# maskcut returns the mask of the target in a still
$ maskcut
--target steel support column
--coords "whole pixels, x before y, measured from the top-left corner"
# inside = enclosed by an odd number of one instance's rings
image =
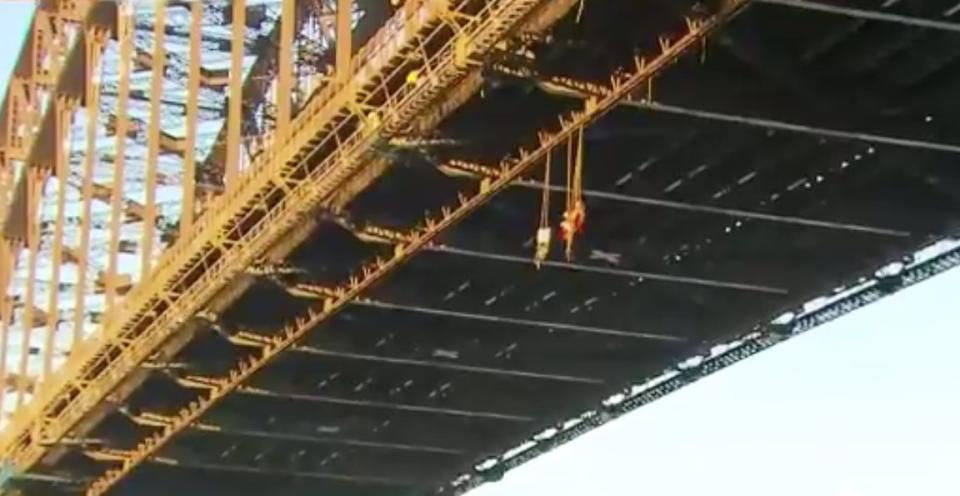
[[[276,87],[276,103],[277,109],[276,136],[281,140],[287,135],[291,117],[291,92],[293,72],[293,44],[295,29],[297,24],[295,0],[282,0],[282,8],[280,22],[280,39],[278,51],[278,73]]]
[[[336,15],[336,57],[335,76],[338,81],[345,81],[350,73],[350,69],[352,53],[352,6],[353,0],[337,0]]]
[[[45,343],[45,353],[43,367],[43,375],[46,379],[52,370],[52,354],[46,352],[54,347],[56,333],[59,327],[60,319],[59,299],[60,293],[59,289],[61,266],[63,262],[63,251],[64,223],[66,200],[66,190],[68,186],[70,158],[67,149],[64,145],[69,138],[69,131],[72,112],[62,97],[54,99],[55,139],[56,146],[54,162],[54,174],[57,180],[55,215],[55,225],[52,243],[52,269],[47,308],[48,319]]]
[[[9,290],[16,272],[16,263],[25,245],[27,258],[29,305],[23,308],[22,317],[29,317],[30,323],[22,319],[19,323],[23,333],[21,343],[21,369],[25,369],[33,327],[36,271],[39,236],[37,221],[38,208],[45,174],[39,171],[29,159],[35,150],[35,138],[44,133],[43,125],[56,119],[43,119],[41,103],[41,91],[55,86],[62,67],[66,47],[65,25],[68,20],[59,9],[66,6],[67,2],[46,2],[35,10],[30,30],[9,83],[3,104],[5,114],[3,137],[3,171],[7,195],[0,210],[5,233],[14,237],[4,237],[0,255],[5,265],[0,270],[0,281],[3,285],[4,296],[0,306],[0,316],[3,336],[0,345],[3,356],[0,360],[0,385],[3,389],[0,405],[6,405],[7,384],[13,364],[6,363],[11,344],[9,331],[15,316],[15,310]],[[21,161],[23,169],[19,179],[26,201],[17,212],[12,211],[9,204],[17,187],[11,160]],[[10,215],[17,215],[26,232],[14,233],[6,232]],[[22,405],[25,375],[21,373],[16,385],[16,406]],[[52,113],[56,105],[51,101],[45,110]],[[88,8],[94,2],[83,2]]]
[[[42,189],[46,174],[45,170],[37,167],[28,167],[24,174],[28,182],[27,231],[27,280],[20,326],[21,332],[20,358],[18,368],[16,405],[18,409],[24,404],[27,386],[28,367],[35,316],[36,282],[37,262],[40,240],[38,218]]]
[[[243,63],[245,48],[245,31],[246,7],[245,0],[233,0],[232,9],[231,50],[231,62],[229,72],[229,87],[227,121],[226,148],[223,179],[224,185],[224,192],[235,185],[235,179],[239,170],[241,157],[243,112],[242,98],[243,88]]]
[[[196,142],[198,123],[198,104],[200,84],[200,71],[202,59],[201,44],[203,7],[201,2],[192,2],[190,8],[189,51],[186,108],[185,136],[183,162],[182,193],[179,228],[181,237],[189,233],[193,225],[195,210]]]
[[[117,101],[115,111],[115,144],[111,194],[110,199],[110,222],[109,226],[107,270],[104,278],[105,288],[105,310],[108,315],[112,313],[116,302],[119,276],[118,257],[120,246],[120,228],[126,215],[126,206],[124,200],[125,165],[126,143],[129,124],[127,115],[129,99],[131,63],[133,55],[133,35],[134,25],[132,0],[121,0],[117,7],[117,37],[119,48],[118,66]]]
[[[0,424],[5,424],[6,414],[5,408],[8,389],[7,385],[8,369],[8,357],[10,346],[10,329],[13,318],[13,298],[9,288],[15,268],[16,258],[13,253],[14,245],[12,241],[0,236],[0,260],[2,264],[0,276],[0,289],[3,289],[3,295],[0,301]],[[12,175],[9,175],[8,180],[12,182]]]
[[[85,95],[84,102],[86,118],[85,130],[86,134],[82,174],[82,184],[81,193],[82,203],[80,244],[77,259],[77,284],[75,288],[75,296],[72,345],[76,344],[82,339],[85,316],[88,281],[89,249],[92,224],[91,218],[91,209],[94,195],[93,184],[94,169],[99,161],[99,153],[97,149],[97,135],[99,131],[99,87],[101,49],[104,33],[98,29],[94,28],[88,30],[83,38],[85,42]]]
[[[144,185],[145,195],[142,241],[141,248],[142,252],[140,282],[145,281],[149,276],[154,257],[154,241],[156,230],[156,188],[161,132],[161,101],[163,89],[166,53],[164,44],[167,0],[154,0],[153,29],[153,48],[151,62],[150,111],[148,127],[148,145],[145,181]]]
[[[6,415],[4,406],[8,389],[6,382],[7,376],[7,361],[10,327],[13,316],[13,298],[10,290],[10,286],[16,266],[16,259],[14,251],[14,241],[6,237],[3,229],[6,224],[8,212],[14,189],[13,151],[20,139],[16,129],[18,123],[14,118],[15,114],[19,115],[22,111],[23,95],[19,91],[21,84],[14,75],[8,84],[8,96],[5,102],[3,120],[0,124],[1,153],[0,162],[0,290],[2,294],[0,301],[0,425],[5,423]]]

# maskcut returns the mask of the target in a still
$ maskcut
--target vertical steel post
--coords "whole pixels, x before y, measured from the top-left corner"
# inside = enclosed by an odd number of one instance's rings
[[[0,232],[0,288],[2,295],[0,302],[0,424],[4,420],[7,389],[7,359],[9,344],[9,334],[12,317],[13,302],[10,285],[15,268],[16,259],[12,240],[7,239],[4,232]],[[14,187],[13,163],[10,152],[15,148],[14,140],[19,139],[16,128],[18,124],[14,119],[14,115],[22,112],[21,99],[14,96],[6,99],[8,105],[6,119],[3,124],[4,152],[3,160],[0,164],[0,181],[2,185],[0,196],[0,229],[5,226]],[[12,76],[8,84],[8,94],[19,90],[20,82],[16,76]]]
[[[335,76],[338,81],[342,82],[348,79],[352,53],[352,0],[337,0],[336,17],[336,59]]]
[[[153,36],[153,50],[151,60],[151,69],[150,113],[148,127],[148,152],[146,172],[144,187],[146,192],[145,211],[143,222],[142,254],[140,282],[147,280],[152,266],[156,225],[156,187],[161,128],[161,100],[163,88],[165,59],[165,17],[167,0],[155,0],[153,21],[154,25]]]
[[[5,415],[5,409],[7,390],[7,358],[9,347],[10,334],[9,335],[13,304],[11,295],[7,290],[10,283],[10,270],[4,273],[2,282],[4,290],[3,298],[0,302],[0,319],[2,319],[2,323],[0,323],[0,421],[1,423]],[[0,259],[5,265],[14,266],[14,258],[11,247],[11,243],[5,238],[0,240]]]
[[[243,61],[245,49],[245,27],[246,11],[245,0],[233,0],[232,18],[231,52],[231,62],[229,76],[229,97],[228,101],[227,130],[224,179],[224,191],[232,186],[239,167],[241,147],[241,128],[243,119],[242,108]]]
[[[9,289],[16,262],[14,254],[13,243],[5,237],[0,236],[0,261],[3,265],[0,269],[0,287],[4,290],[3,297],[0,301],[0,336],[0,423],[4,419],[6,399],[8,389],[6,384],[7,378],[7,358],[9,347],[9,335],[13,306],[13,299]],[[8,185],[13,180],[13,176],[8,169],[0,172],[4,175]]]
[[[23,406],[27,386],[28,360],[30,354],[31,342],[34,320],[36,272],[39,245],[38,210],[45,174],[39,167],[28,165],[26,172],[28,181],[27,250],[27,259],[28,269],[24,302],[23,317],[20,322],[22,331],[20,360],[18,370],[16,408]],[[54,146],[62,146],[62,143]]]
[[[125,216],[124,193],[124,168],[128,120],[127,115],[129,96],[131,63],[133,46],[132,37],[134,24],[131,0],[123,0],[118,4],[117,21],[117,35],[119,46],[117,103],[115,113],[115,146],[113,176],[112,181],[107,270],[105,276],[105,311],[110,312],[115,305],[117,294],[118,262],[120,227]]]
[[[23,177],[27,185],[27,213],[26,238],[23,242],[26,248],[27,277],[20,328],[22,333],[20,346],[21,351],[16,382],[16,395],[15,408],[20,408],[24,404],[27,382],[27,374],[34,320],[36,292],[36,270],[39,246],[39,235],[38,216],[45,173],[33,163],[23,163]],[[55,34],[49,32],[51,19],[44,10],[38,9],[34,16],[33,47],[34,60],[29,75],[29,85],[32,96],[24,120],[29,138],[23,148],[28,154],[33,142],[33,134],[41,121],[39,95],[39,88],[44,85],[49,89],[52,81],[48,79],[52,74],[58,74],[65,36],[61,33]],[[55,143],[58,152],[62,149],[63,143]],[[16,277],[15,270],[10,277]],[[54,103],[57,98],[52,96]]]
[[[45,352],[43,366],[43,377],[47,378],[52,368],[52,356],[50,352],[54,345],[56,332],[59,326],[59,290],[61,266],[63,262],[63,246],[66,194],[69,172],[68,164],[69,158],[63,144],[67,138],[67,130],[69,123],[69,113],[66,102],[61,98],[56,98],[54,102],[54,131],[56,147],[54,155],[54,174],[57,179],[57,187],[55,213],[55,225],[52,243],[52,271],[47,309],[48,318],[45,342]]]
[[[287,134],[291,116],[291,84],[293,73],[292,61],[293,55],[293,42],[296,25],[296,11],[295,0],[282,0],[279,52],[278,57],[278,73],[276,89],[277,120],[276,127],[276,135],[280,140]]]
[[[94,194],[93,187],[94,168],[99,160],[97,149],[97,135],[99,128],[99,87],[100,33],[97,29],[86,32],[85,42],[86,76],[84,87],[85,91],[86,139],[85,141],[81,196],[82,202],[80,246],[78,251],[77,284],[75,291],[74,315],[72,345],[76,345],[82,339],[85,316],[85,307],[88,285],[87,275],[89,254],[90,234],[92,224],[90,220],[92,203]]]
[[[195,193],[196,139],[198,119],[198,100],[200,85],[201,52],[200,48],[202,25],[202,12],[203,8],[201,2],[192,2],[190,9],[189,62],[187,87],[185,144],[183,160],[182,196],[180,218],[180,236],[186,235],[192,227],[195,210]]]

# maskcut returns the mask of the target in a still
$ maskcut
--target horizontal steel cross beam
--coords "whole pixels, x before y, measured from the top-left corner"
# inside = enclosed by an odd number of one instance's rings
[[[804,10],[814,11],[888,23],[901,24],[907,26],[958,33],[960,33],[960,23],[946,20],[940,20],[901,14],[872,9],[859,8],[840,4],[835,4],[813,0],[755,0],[759,3],[789,7]]]

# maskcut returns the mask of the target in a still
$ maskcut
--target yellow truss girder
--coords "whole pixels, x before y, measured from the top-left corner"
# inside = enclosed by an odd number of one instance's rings
[[[244,387],[243,383],[284,351],[297,346],[297,342],[320,323],[330,318],[359,297],[370,287],[402,265],[421,250],[429,246],[437,236],[453,226],[484,204],[494,195],[507,187],[529,169],[543,162],[548,153],[610,110],[640,85],[648,81],[692,47],[696,46],[717,26],[739,11],[747,0],[729,2],[728,7],[715,16],[704,21],[690,21],[688,32],[676,40],[663,43],[661,55],[649,60],[637,59],[635,67],[613,80],[603,97],[589,100],[584,110],[560,117],[560,130],[539,133],[539,147],[532,151],[520,150],[517,157],[502,161],[498,178],[482,180],[474,196],[462,196],[458,205],[443,209],[441,217],[425,219],[423,225],[401,236],[403,241],[397,242],[390,258],[376,260],[366,265],[347,283],[332,289],[314,288],[321,302],[291,324],[269,337],[249,338],[259,350],[235,365],[224,378],[203,378],[204,392],[179,413],[173,422],[147,437],[119,467],[108,470],[90,486],[86,496],[100,496],[142,462],[149,459],[180,431],[192,424],[230,393]]]
[[[463,0],[424,0],[408,2],[355,57],[348,76],[321,89],[290,123],[287,130],[268,139],[267,149],[227,192],[208,204],[207,213],[165,253],[147,278],[128,293],[122,305],[107,313],[96,337],[76,344],[67,363],[43,384],[31,404],[16,415],[0,441],[3,456],[18,470],[27,470],[47,452],[38,439],[61,439],[137,367],[154,355],[156,350],[232,281],[235,276],[294,227],[304,214],[337,192],[341,185],[371,163],[373,146],[379,139],[397,137],[413,123],[431,122],[423,115],[440,116],[458,103],[447,101],[444,108],[429,108],[434,103],[450,96],[444,93],[466,79],[477,81],[476,61],[490,51],[492,45],[517,26],[539,4],[573,3],[569,0],[504,0],[488,3],[482,11],[467,16],[456,14],[470,2]],[[404,80],[406,59],[395,56],[419,48],[424,57],[417,61],[425,75],[417,84],[388,87],[390,81]],[[311,152],[334,145],[336,149],[317,168],[308,163]],[[372,108],[375,101],[383,111],[374,118],[357,109]],[[444,33],[453,37],[438,45],[429,45]],[[267,204],[263,199],[281,197],[279,203]],[[438,48],[431,54],[422,49],[425,45]],[[359,121],[365,124],[352,128]]]

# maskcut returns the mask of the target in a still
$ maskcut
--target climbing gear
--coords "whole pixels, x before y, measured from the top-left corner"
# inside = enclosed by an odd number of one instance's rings
[[[582,189],[583,147],[583,129],[578,130],[575,157],[573,138],[569,139],[567,145],[567,156],[566,207],[560,227],[560,234],[565,243],[565,256],[568,261],[573,259],[573,247],[576,235],[582,231],[586,217],[586,207],[583,200]]]
[[[545,170],[544,174],[540,216],[539,225],[536,234],[535,245],[534,264],[538,270],[542,263],[549,255],[552,233],[549,223],[550,180],[551,172],[551,160],[552,152],[548,151],[545,162]]]

